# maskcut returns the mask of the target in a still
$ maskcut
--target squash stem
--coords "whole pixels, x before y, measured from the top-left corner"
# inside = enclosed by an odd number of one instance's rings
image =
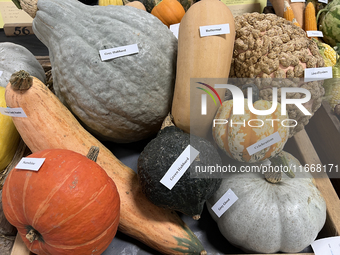
[[[295,177],[295,175],[293,171],[291,169],[289,165],[289,163],[287,159],[283,154],[281,151],[279,154],[274,157],[270,159],[271,163],[274,167],[270,169],[274,169],[275,165],[281,167],[279,168],[284,170],[287,169],[287,171],[283,171],[288,177],[293,178]],[[276,171],[272,170],[265,173],[264,174],[266,180],[271,183],[277,183],[281,181],[282,177],[282,171]]]
[[[14,90],[27,90],[31,88],[33,84],[33,79],[27,71],[21,70],[20,71],[13,73],[9,81]]]
[[[99,152],[99,147],[95,146],[91,146],[91,147],[86,157],[95,162],[96,162]]]
[[[175,126],[173,122],[173,115],[172,117],[171,113],[169,113],[164,120],[162,124],[161,129],[162,131],[165,127],[174,126]]]
[[[26,235],[26,237],[30,243],[34,242],[34,241],[39,239],[39,233],[36,233],[38,232],[34,229],[32,227]]]

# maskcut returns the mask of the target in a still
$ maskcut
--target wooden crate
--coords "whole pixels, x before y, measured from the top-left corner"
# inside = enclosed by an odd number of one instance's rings
[[[334,189],[332,184],[326,173],[316,173],[312,175],[314,175],[316,182],[317,187],[323,195],[326,201],[327,207],[327,217],[325,225],[319,235],[320,238],[335,236],[339,235],[340,231],[340,201],[338,195]],[[289,140],[285,148],[286,150],[290,152],[300,160],[302,164],[321,164],[320,159],[314,148],[312,143],[305,130],[302,130]],[[17,236],[11,255],[33,255],[25,246],[23,242],[19,236]],[[315,253],[296,253],[294,254],[286,254],[289,255],[312,255]],[[241,255],[239,254],[233,254],[236,255]]]

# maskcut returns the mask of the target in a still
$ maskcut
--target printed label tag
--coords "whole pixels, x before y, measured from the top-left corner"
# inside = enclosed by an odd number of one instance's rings
[[[45,158],[31,158],[25,157],[21,159],[15,168],[18,169],[29,170],[34,171],[38,171],[42,165],[45,160]]]
[[[308,37],[323,37],[323,32],[321,31],[306,31]]]
[[[267,137],[250,146],[246,148],[250,156],[276,143],[281,141],[281,138],[278,132],[273,133],[275,134],[270,135]]]
[[[297,2],[305,2],[305,0],[291,0],[292,3]]]
[[[334,236],[336,237],[332,237],[315,240],[311,245],[315,255],[333,255],[340,254],[340,236]]]
[[[118,47],[102,50],[99,51],[101,59],[103,61],[120,57],[128,55],[135,54],[139,52],[138,45],[136,44],[131,44],[133,45],[129,45]]]
[[[230,28],[228,23],[226,24],[213,25],[205,26],[200,26],[200,35],[201,37],[217,35],[225,34],[229,34],[230,32]]]
[[[176,24],[170,25],[170,29],[173,34],[174,34],[177,39],[178,39],[179,27],[180,23],[178,23]]]
[[[306,68],[304,74],[304,81],[313,81],[318,80],[329,79],[333,77],[332,74],[332,67],[322,67],[318,68]]]
[[[328,0],[318,0],[318,2],[328,4]]]
[[[225,211],[226,212],[238,199],[238,198],[235,194],[230,188],[212,207],[211,209],[213,210],[218,217],[221,217]]]
[[[3,72],[4,71],[0,71],[0,78],[2,76]]]
[[[0,107],[0,112],[1,114],[13,117],[27,117],[25,113],[22,108],[6,108]]]
[[[183,175],[187,169],[188,169],[191,164],[199,154],[199,151],[198,151],[190,145],[188,145],[184,151],[181,154],[175,161],[160,181],[166,187],[171,190]]]

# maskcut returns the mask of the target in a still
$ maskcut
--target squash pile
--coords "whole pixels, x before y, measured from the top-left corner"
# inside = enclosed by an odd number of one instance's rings
[[[274,93],[285,87],[301,87],[310,91],[312,99],[304,105],[313,114],[320,106],[324,90],[321,82],[299,83],[306,69],[324,67],[323,57],[316,41],[307,37],[303,29],[293,24],[295,13],[285,13],[285,18],[272,14],[249,13],[234,17],[227,5],[217,0],[202,0],[194,3],[188,0],[170,0],[130,2],[100,1],[98,6],[87,6],[75,0],[19,0],[22,7],[29,4],[35,34],[49,49],[53,81],[53,92],[45,84],[45,75],[32,59],[18,57],[14,65],[10,56],[0,59],[0,67],[9,72],[11,77],[4,76],[6,84],[0,86],[0,107],[21,108],[27,117],[0,115],[0,131],[12,140],[1,141],[0,157],[3,169],[9,164],[20,136],[32,153],[27,159],[44,158],[45,162],[37,172],[13,168],[7,178],[3,190],[3,204],[6,217],[18,230],[27,247],[36,254],[102,254],[119,231],[134,238],[163,254],[208,254],[200,240],[182,219],[180,213],[201,221],[205,205],[217,224],[222,235],[232,244],[246,252],[259,253],[288,252],[297,253],[312,243],[326,221],[326,204],[308,172],[296,174],[294,170],[303,168],[296,158],[283,150],[289,138],[304,127],[312,116],[305,116],[295,108],[288,108],[281,112],[282,105],[276,103]],[[142,141],[148,141],[137,161],[137,173],[122,163],[103,143],[108,141],[114,144]],[[243,96],[241,103],[245,110],[242,115],[233,112],[239,95],[228,96],[230,91],[222,86],[215,89],[210,83],[214,77],[217,84],[232,84]],[[239,199],[219,216],[213,208],[231,189]],[[236,170],[235,174],[213,175],[207,170],[227,164]],[[220,25],[217,31],[225,29],[223,33],[202,36],[202,27]],[[268,166],[269,170],[250,174],[239,172],[244,166],[253,169]],[[100,149],[92,161],[85,157],[93,146]],[[295,129],[282,124],[288,117],[299,124]],[[170,30],[169,25],[179,23],[178,40]],[[301,93],[289,93],[287,99],[302,98]],[[269,112],[274,106],[275,110],[265,115],[255,114],[253,110]],[[117,57],[105,59],[101,57],[124,52]],[[207,94],[213,98],[206,101],[204,114],[203,100]],[[256,146],[256,153],[248,150]]]

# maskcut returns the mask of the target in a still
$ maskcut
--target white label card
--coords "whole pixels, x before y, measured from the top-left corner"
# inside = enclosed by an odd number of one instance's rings
[[[231,206],[232,205],[238,200],[238,198],[235,194],[230,188],[212,207],[211,209],[213,210],[218,217],[221,217]]]
[[[318,2],[328,4],[328,0],[318,0]]]
[[[252,145],[246,148],[250,156],[276,143],[281,141],[281,138],[278,132],[276,132],[274,133]]]
[[[133,45],[129,45],[118,47],[102,50],[99,51],[101,59],[103,61],[120,57],[124,56],[129,55],[135,54],[139,52],[138,45],[136,44],[131,44]]]
[[[318,68],[306,68],[304,74],[304,80],[307,81],[311,81],[327,79],[333,78],[332,71],[332,67],[322,67]]]
[[[305,2],[305,0],[291,0],[292,3],[297,2]]]
[[[0,107],[0,113],[4,115],[6,115],[12,117],[27,117],[25,113],[22,108],[6,108]]]
[[[0,71],[0,78],[2,76],[3,72],[4,71]]]
[[[38,171],[42,165],[45,160],[45,158],[31,158],[25,157],[21,159],[15,168],[18,169],[29,170],[34,171]]]
[[[226,24],[213,25],[205,26],[200,26],[200,35],[201,37],[217,35],[228,34],[230,33],[230,28],[228,23]]]
[[[323,32],[321,31],[306,31],[308,37],[323,37]]]
[[[175,161],[171,166],[163,177],[160,181],[160,182],[170,190],[174,187],[174,186],[184,174],[191,164],[199,154],[199,151],[198,151],[190,145],[189,144],[186,148]]]
[[[311,245],[315,255],[336,255],[340,254],[340,236],[334,236],[336,237],[331,237],[327,238],[319,239],[313,242]]]
[[[178,23],[176,24],[170,25],[170,29],[173,34],[174,34],[177,39],[178,39],[179,27],[180,23]]]

